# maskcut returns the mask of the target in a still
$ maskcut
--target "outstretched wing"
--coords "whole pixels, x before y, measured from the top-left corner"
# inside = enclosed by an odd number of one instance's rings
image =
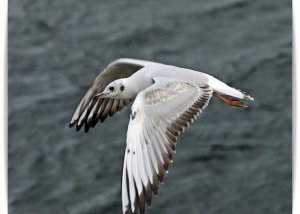
[[[177,137],[191,124],[207,105],[212,95],[213,90],[207,85],[197,86],[182,82],[169,80],[164,78],[157,78],[152,86],[139,93],[134,102],[132,108],[131,118],[128,129],[127,136],[127,145],[124,157],[122,183],[122,195],[123,213],[144,213],[146,207],[150,207],[152,195],[157,195],[159,186],[163,181],[165,175],[173,158],[176,148]]]
[[[119,111],[129,104],[132,100],[124,100],[112,99],[108,98],[96,100],[93,99],[96,94],[103,91],[108,84],[117,79],[129,77],[134,73],[143,67],[152,64],[156,64],[158,63],[148,61],[131,59],[122,58],[115,61],[109,64],[96,78],[93,83],[80,101],[75,110],[70,121],[69,126],[71,127],[76,124],[76,130],[79,131],[84,124],[86,133],[90,127],[94,127],[98,122],[98,121],[103,122],[109,116],[111,116],[118,111]]]

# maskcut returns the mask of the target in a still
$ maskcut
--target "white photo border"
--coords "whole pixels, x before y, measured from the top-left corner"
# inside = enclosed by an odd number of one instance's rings
[[[1,59],[0,68],[0,75],[1,73],[0,82],[0,96],[1,100],[0,105],[0,117],[3,122],[0,125],[0,136],[1,138],[0,151],[0,213],[7,214],[8,212],[7,187],[7,146],[8,142],[7,131],[7,120],[8,116],[7,105],[7,83],[8,85],[7,76],[7,22],[8,0],[1,0],[0,3],[0,61]],[[300,171],[299,167],[300,163],[300,146],[296,143],[300,143],[299,134],[299,111],[298,113],[300,107],[299,102],[299,87],[300,79],[299,81],[300,49],[300,0],[293,0],[293,213],[296,214],[300,213],[300,203],[296,203],[300,201],[300,186],[299,188]]]

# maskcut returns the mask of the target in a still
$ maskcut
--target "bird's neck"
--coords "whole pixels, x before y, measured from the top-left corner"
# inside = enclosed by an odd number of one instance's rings
[[[153,80],[150,76],[140,75],[133,75],[130,77],[125,79],[125,84],[123,85],[127,85],[125,87],[124,94],[126,97],[126,99],[132,99],[136,97],[138,93],[148,87],[153,84]]]

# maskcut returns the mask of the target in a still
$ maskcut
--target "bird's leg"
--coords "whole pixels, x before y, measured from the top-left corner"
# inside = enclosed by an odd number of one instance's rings
[[[244,108],[248,107],[248,106],[238,100],[234,99],[226,98],[218,93],[217,92],[213,92],[213,96],[217,97],[218,98],[227,104],[231,106],[240,107],[240,108]]]

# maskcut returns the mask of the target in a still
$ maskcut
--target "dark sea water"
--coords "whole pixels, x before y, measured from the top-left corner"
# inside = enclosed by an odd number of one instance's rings
[[[231,214],[291,214],[292,196],[292,17],[290,0],[218,0],[128,1],[67,0],[59,1],[10,0],[8,16],[8,114],[8,170],[9,214],[108,214],[121,213],[121,184],[122,162],[130,107],[86,133],[68,128],[68,122],[78,101],[100,70],[108,63],[120,57],[129,57],[157,61],[207,72],[235,87],[246,91],[256,99],[247,109],[232,108],[213,98],[205,112],[179,140],[175,160],[148,213]]]

